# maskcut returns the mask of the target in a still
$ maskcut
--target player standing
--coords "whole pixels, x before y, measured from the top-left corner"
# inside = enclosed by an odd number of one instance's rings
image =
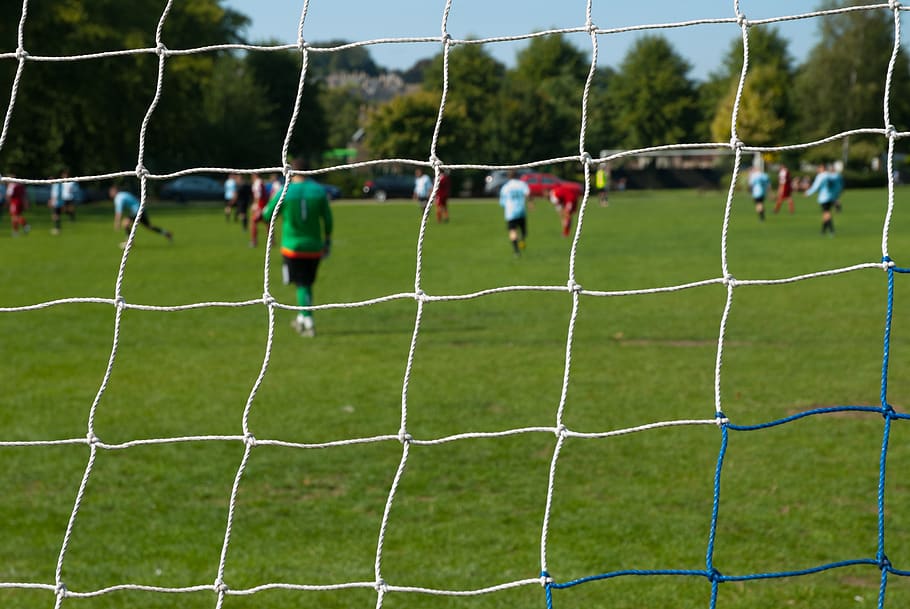
[[[608,206],[608,195],[610,171],[606,164],[600,164],[595,174],[595,190],[599,193],[600,205],[604,207]]]
[[[525,249],[525,240],[527,236],[527,200],[530,195],[530,189],[526,182],[517,179],[515,170],[509,170],[508,179],[500,190],[500,206],[503,207],[510,241],[516,257],[521,255],[521,250]]]
[[[77,182],[70,180],[70,174],[68,169],[64,169],[61,174],[62,182],[60,185],[60,196],[62,200],[62,206],[63,212],[67,214],[72,222],[76,220],[76,208],[77,198],[79,190],[79,186]]]
[[[128,239],[133,223],[138,220],[141,225],[152,231],[162,235],[171,243],[173,239],[172,233],[164,229],[151,224],[148,215],[145,211],[139,217],[140,201],[131,193],[123,190],[115,183],[108,191],[113,201],[115,210],[114,231],[123,227]],[[121,249],[126,246],[127,241],[123,241],[120,245]]]
[[[764,208],[764,202],[767,191],[770,187],[770,180],[767,174],[758,167],[753,165],[749,178],[749,188],[755,205],[755,209],[760,220],[764,221],[765,217]]]
[[[250,212],[250,247],[257,247],[258,243],[258,224],[262,219],[262,212],[269,200],[270,196],[270,184],[266,182],[257,174],[252,174],[252,180],[251,185],[253,201]]]
[[[556,185],[550,192],[550,197],[551,201],[559,210],[561,218],[562,234],[564,237],[568,237],[570,233],[572,222],[572,215],[576,213],[581,192],[577,188],[565,183]]]
[[[61,183],[57,182],[51,184],[48,202],[48,206],[51,210],[52,227],[51,232],[52,235],[59,235],[61,231],[61,218],[63,210],[63,200],[61,194]]]
[[[432,181],[430,177],[424,173],[420,167],[415,170],[415,183],[413,193],[413,198],[419,202],[421,209],[424,209],[428,203],[432,188]]]
[[[785,200],[788,201],[789,212],[792,216],[794,212],[794,201],[792,195],[792,185],[790,172],[785,164],[781,164],[778,173],[777,198],[774,210],[775,214],[779,213],[782,204]]]
[[[823,235],[829,231],[834,236],[834,228],[831,210],[836,200],[836,185],[823,164],[819,164],[817,168],[817,173],[815,178],[811,185],[805,192],[806,197],[817,193],[817,197],[818,203],[822,211],[822,219],[823,221],[821,231]]]
[[[224,212],[226,221],[229,221],[233,210],[236,204],[237,190],[237,183],[234,174],[228,174],[224,182],[224,195],[225,205]]]
[[[26,188],[24,184],[16,182],[8,182],[6,189],[6,197],[9,207],[9,211],[12,230],[13,237],[19,236],[20,228],[24,235],[30,233],[30,227],[24,215],[28,205],[28,201]],[[14,173],[8,177],[15,177]]]
[[[281,243],[281,251],[283,258],[283,278],[285,284],[293,283],[297,289],[298,314],[290,325],[302,336],[316,336],[312,312],[308,310],[313,301],[312,287],[316,279],[319,264],[330,252],[333,218],[325,190],[316,182],[302,175],[296,174],[290,178],[281,208],[283,221]],[[280,189],[273,193],[262,214],[265,221],[271,221],[281,194]],[[292,166],[293,171],[305,171],[306,163],[301,159],[294,159]]]
[[[449,223],[448,202],[451,189],[451,182],[447,171],[443,170],[440,174],[439,181],[437,188],[436,199],[436,218],[438,223]]]

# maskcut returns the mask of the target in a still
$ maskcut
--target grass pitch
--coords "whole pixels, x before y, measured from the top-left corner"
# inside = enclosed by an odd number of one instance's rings
[[[722,479],[713,565],[724,576],[801,571],[840,561],[875,559],[879,543],[877,501],[883,420],[875,413],[814,415],[764,431],[730,432]],[[716,426],[682,426],[596,439],[568,438],[560,452],[546,551],[548,571],[557,583],[626,570],[705,570],[721,433]],[[540,575],[541,535],[554,434],[540,432],[412,447],[383,540],[381,574],[387,585],[470,591]],[[212,585],[217,576],[232,484],[245,447],[238,441],[198,441],[99,450],[62,565],[62,579],[70,592],[86,593],[124,584],[178,588]],[[880,405],[887,276],[882,270],[867,269],[792,284],[736,287],[723,350],[721,397],[724,414],[735,424],[753,426],[828,405]],[[314,586],[373,581],[381,519],[403,448],[396,440],[321,449],[256,446],[241,481],[223,579],[232,591],[276,583]],[[407,390],[407,431],[417,440],[556,424],[572,303],[568,292],[515,291],[426,304]],[[652,423],[714,417],[714,366],[726,288],[715,284],[668,293],[580,299],[563,423],[574,432],[609,432]],[[243,434],[243,410],[265,355],[268,319],[262,304],[177,311],[125,310],[113,371],[91,425],[107,445],[157,438]],[[366,306],[317,311],[317,339],[302,339],[290,330],[291,311],[278,311],[268,371],[249,412],[249,429],[256,438],[309,444],[397,434],[402,424],[402,392],[417,303],[404,297]],[[111,305],[82,303],[0,314],[5,364],[0,373],[0,443],[86,438],[90,410],[112,351],[114,311]],[[588,207],[574,267],[584,289],[614,291],[677,285],[720,277],[725,192],[615,193],[608,208]],[[89,455],[86,444],[0,446],[0,607],[51,607],[54,592],[17,583],[53,585],[66,527]],[[245,235],[211,206],[151,206],[150,217],[176,234],[175,244],[140,230],[126,266],[122,296],[130,304],[155,305],[246,301],[263,296],[263,248],[249,250]],[[427,226],[419,285],[430,296],[461,295],[503,286],[566,286],[570,246],[549,203],[539,201],[530,215],[528,248],[519,260],[512,256],[500,210],[492,201],[454,200],[451,224]],[[757,220],[747,195],[737,195],[727,237],[729,272],[738,280],[779,279],[881,259],[886,192],[848,191],[833,240],[821,236],[817,203],[800,197],[796,212]],[[108,206],[96,203],[54,238],[44,209],[31,210],[32,235],[0,238],[3,307],[20,307],[66,297],[113,297],[121,253]],[[414,290],[419,213],[412,202],[337,203],[333,256],[320,267],[315,303],[353,303]],[[802,576],[721,583],[716,607],[842,607],[877,603],[881,572],[875,565],[856,564]],[[707,607],[712,587],[703,575],[615,576],[552,592],[554,608]],[[892,424],[884,500],[885,552],[895,569],[910,570],[906,421]],[[350,588],[328,591],[270,590],[225,598],[225,608],[374,607],[374,589]],[[384,608],[545,607],[543,588],[532,584],[465,598],[388,591]],[[909,276],[896,275],[887,401],[902,413],[910,397]],[[180,593],[122,590],[64,601],[64,607],[213,607],[216,595],[210,589]],[[888,249],[898,266],[910,267],[908,195],[899,189]],[[910,602],[907,579],[890,574],[884,606],[901,608]],[[294,304],[293,290],[281,284],[278,254],[271,263],[270,292],[280,303]]]

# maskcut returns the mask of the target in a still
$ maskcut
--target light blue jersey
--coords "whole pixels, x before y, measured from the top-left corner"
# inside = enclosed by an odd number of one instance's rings
[[[237,184],[234,179],[229,177],[225,180],[224,185],[224,200],[229,202],[233,200],[237,192]]]
[[[764,199],[768,190],[770,187],[770,181],[769,176],[764,172],[758,171],[752,173],[749,178],[749,185],[752,197],[757,200]]]
[[[61,194],[62,188],[60,183],[53,183],[51,186],[50,196],[50,200],[54,208],[62,207],[64,202]]]
[[[818,203],[821,204],[831,203],[835,201],[839,193],[837,184],[831,173],[825,171],[817,174],[812,184],[805,194],[808,196],[818,193]]]
[[[504,209],[504,216],[506,221],[515,220],[526,216],[526,201],[530,193],[527,183],[514,178],[509,180],[501,187],[500,194],[500,204]]]
[[[128,192],[120,191],[115,195],[114,200],[115,212],[122,215],[133,218],[137,216],[140,205],[140,201],[135,196]]]
[[[844,188],[844,182],[842,174],[838,172],[833,172],[829,174],[831,178],[832,185],[833,191],[833,198],[835,201],[839,199],[842,192]]]

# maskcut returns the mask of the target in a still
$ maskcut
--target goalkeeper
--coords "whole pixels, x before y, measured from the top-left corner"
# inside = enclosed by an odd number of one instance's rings
[[[305,176],[296,173],[290,179],[281,208],[283,222],[281,244],[281,251],[283,258],[283,277],[285,284],[293,283],[297,288],[297,301],[300,311],[290,325],[302,336],[316,336],[312,312],[308,309],[313,303],[312,289],[321,259],[329,255],[333,220],[326,193],[322,186]],[[282,192],[280,188],[271,198],[261,214],[266,221],[271,221]],[[301,159],[295,159],[290,167],[296,172],[307,170],[306,163]]]

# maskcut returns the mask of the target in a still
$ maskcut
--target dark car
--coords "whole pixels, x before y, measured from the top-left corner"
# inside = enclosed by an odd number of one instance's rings
[[[584,189],[583,185],[577,182],[567,181],[552,174],[544,173],[536,173],[532,172],[521,175],[519,179],[527,183],[529,187],[531,197],[548,197],[551,190],[558,184],[564,184],[575,188],[581,193]]]
[[[189,175],[176,178],[163,184],[159,191],[159,199],[173,200],[184,202],[194,200],[203,201],[224,200],[224,182],[209,177],[197,175]]]
[[[388,174],[378,176],[366,181],[363,187],[363,195],[366,197],[371,197],[378,201],[384,201],[390,198],[409,198],[413,195],[415,183],[415,177],[411,175],[404,175]]]

